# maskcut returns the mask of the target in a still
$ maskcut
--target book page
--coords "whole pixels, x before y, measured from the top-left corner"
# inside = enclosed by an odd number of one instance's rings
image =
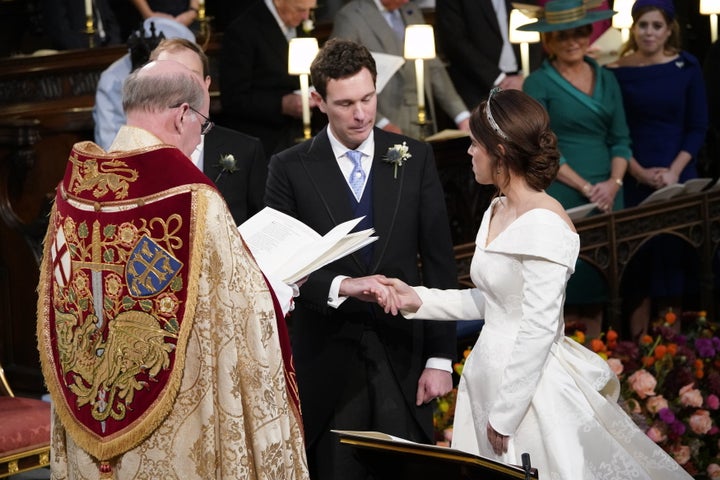
[[[402,66],[406,62],[403,57],[380,52],[370,52],[376,63],[377,76],[376,81],[376,91],[378,95],[381,92],[390,79]]]
[[[267,275],[280,279],[286,283],[294,283],[319,268],[348,254],[377,239],[371,236],[374,230],[370,229],[359,232],[349,233],[364,217],[356,218],[339,224],[322,236],[297,219],[269,207],[265,208],[237,227],[260,267]]]

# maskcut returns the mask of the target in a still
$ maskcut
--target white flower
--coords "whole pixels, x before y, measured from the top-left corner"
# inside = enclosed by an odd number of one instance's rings
[[[390,163],[394,165],[394,178],[397,178],[397,171],[398,167],[402,167],[403,164],[412,156],[409,152],[409,148],[405,141],[401,144],[396,144],[392,147],[389,148],[386,154],[383,158],[383,161]]]
[[[233,154],[222,154],[218,163],[218,166],[222,169],[215,180],[216,183],[220,178],[223,173],[233,174],[237,169],[237,162]]]
[[[302,28],[303,32],[308,33],[309,33],[313,30],[315,26],[313,20],[309,18],[302,21]]]

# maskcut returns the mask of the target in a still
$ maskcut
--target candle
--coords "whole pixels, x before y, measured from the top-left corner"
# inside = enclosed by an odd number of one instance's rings
[[[415,60],[416,75],[417,83],[417,102],[419,108],[424,108],[425,103],[424,100],[424,70],[423,59],[419,58]]]
[[[93,15],[92,4],[92,0],[85,0],[85,9],[86,17],[91,18]]]
[[[300,74],[301,93],[303,124],[305,126],[309,126],[310,124],[309,92],[309,78],[308,74]]]
[[[524,77],[526,77],[530,74],[529,57],[529,44],[526,42],[521,42],[520,45],[521,57],[522,69]]]

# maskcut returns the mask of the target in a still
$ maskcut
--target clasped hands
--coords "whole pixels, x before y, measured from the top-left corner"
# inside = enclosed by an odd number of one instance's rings
[[[414,289],[404,282],[396,278],[389,278],[383,275],[373,275],[364,277],[343,279],[340,285],[340,295],[353,297],[363,301],[377,303],[385,312],[396,316],[401,310],[412,312],[417,311],[422,302]]]

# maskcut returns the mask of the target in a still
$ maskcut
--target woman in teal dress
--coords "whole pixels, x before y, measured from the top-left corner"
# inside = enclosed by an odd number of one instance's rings
[[[631,157],[630,142],[620,89],[614,75],[602,68],[587,55],[593,23],[613,16],[612,10],[587,11],[582,0],[554,0],[545,4],[545,16],[537,22],[525,25],[518,29],[541,32],[548,59],[524,81],[523,90],[543,104],[549,113],[551,127],[557,136],[559,149],[562,155],[560,168],[557,178],[546,191],[558,200],[566,209],[593,202],[601,213],[623,208],[622,180]],[[607,296],[607,287],[599,272],[582,261],[578,261],[576,273],[569,281],[566,304],[566,322],[571,323],[573,314],[589,323],[595,317],[594,328],[599,326],[597,321]]]

